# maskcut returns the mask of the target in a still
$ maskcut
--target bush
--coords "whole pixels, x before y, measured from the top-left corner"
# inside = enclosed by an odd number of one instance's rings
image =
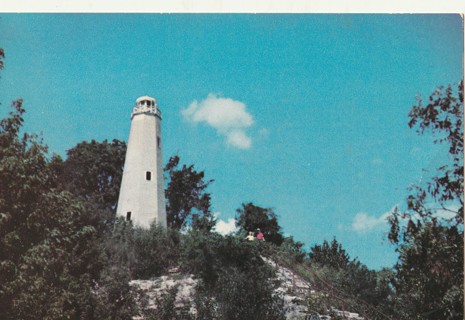
[[[160,275],[171,267],[178,265],[180,253],[180,233],[174,230],[167,229],[155,224],[152,224],[149,230],[138,228],[134,229],[134,248],[136,260],[133,269],[134,277],[144,279]]]
[[[209,234],[198,232],[192,232],[186,239],[183,254],[184,267],[193,272],[199,279],[194,300],[198,314],[196,319],[284,319],[283,300],[274,293],[277,284],[274,280],[274,271],[260,258],[258,243],[246,242],[239,238],[231,236],[224,238],[216,234]]]

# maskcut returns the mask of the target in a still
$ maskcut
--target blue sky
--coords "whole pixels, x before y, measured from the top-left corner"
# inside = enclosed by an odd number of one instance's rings
[[[234,217],[236,209],[245,201],[274,209],[285,232],[309,246],[337,237],[353,258],[357,257],[371,268],[394,265],[396,257],[386,238],[387,226],[383,217],[396,205],[404,205],[408,186],[421,180],[424,168],[432,169],[444,160],[445,150],[432,144],[432,137],[418,135],[407,126],[409,111],[417,95],[427,98],[438,86],[457,82],[463,78],[462,50],[464,41],[460,15],[429,14],[357,15],[281,14],[277,15],[231,14],[0,14],[1,42],[6,54],[5,68],[1,73],[0,86],[1,116],[5,115],[11,100],[23,97],[26,109],[26,131],[40,133],[52,151],[62,155],[82,140],[118,139],[127,141],[130,124],[130,113],[136,98],[145,94],[155,97],[163,114],[164,161],[178,153],[183,162],[205,171],[206,177],[216,180],[209,189],[213,199],[213,209],[224,223]]]

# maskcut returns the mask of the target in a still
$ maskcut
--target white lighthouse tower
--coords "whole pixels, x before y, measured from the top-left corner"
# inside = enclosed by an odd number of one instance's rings
[[[163,177],[162,158],[161,114],[155,99],[147,96],[144,96],[137,99],[131,114],[131,126],[126,155],[121,186],[117,208],[117,215],[122,216],[129,221],[133,221],[134,224],[148,229],[150,225],[154,221],[160,225],[166,227],[166,212]]]

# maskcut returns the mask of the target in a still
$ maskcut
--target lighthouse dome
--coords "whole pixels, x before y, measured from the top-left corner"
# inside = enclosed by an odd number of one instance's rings
[[[131,114],[131,119],[136,115],[140,114],[153,115],[157,116],[161,119],[161,113],[159,109],[156,101],[154,98],[147,96],[143,96],[138,98]]]
[[[157,104],[155,99],[149,96],[141,96],[143,97],[139,97],[136,101],[136,105],[139,106],[145,105],[148,106],[156,106]]]

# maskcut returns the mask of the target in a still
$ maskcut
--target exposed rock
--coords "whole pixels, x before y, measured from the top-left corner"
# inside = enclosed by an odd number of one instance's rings
[[[287,268],[279,265],[266,258],[262,259],[276,269],[276,275],[281,285],[274,291],[283,298],[286,317],[287,320],[298,319],[306,319],[331,320],[330,315],[319,315],[311,317],[306,305],[306,300],[309,295],[321,294],[313,289],[310,283],[306,281],[301,277]],[[197,280],[191,275],[182,275],[174,273],[149,280],[134,280],[129,283],[144,292],[148,298],[148,308],[156,309],[156,301],[169,291],[173,287],[177,286],[177,292],[175,300],[175,307],[180,309],[186,306],[191,306]],[[356,313],[338,310],[333,308],[331,312],[338,316],[353,320],[364,320]],[[194,308],[189,311],[195,313]]]
[[[192,275],[186,275],[172,274],[170,275],[166,275],[148,280],[134,280],[130,282],[130,285],[134,286],[143,291],[148,298],[148,308],[156,308],[156,301],[161,298],[163,294],[167,293],[170,289],[177,285],[178,288],[175,301],[175,307],[180,308],[190,302],[194,292],[194,288],[197,282]]]

